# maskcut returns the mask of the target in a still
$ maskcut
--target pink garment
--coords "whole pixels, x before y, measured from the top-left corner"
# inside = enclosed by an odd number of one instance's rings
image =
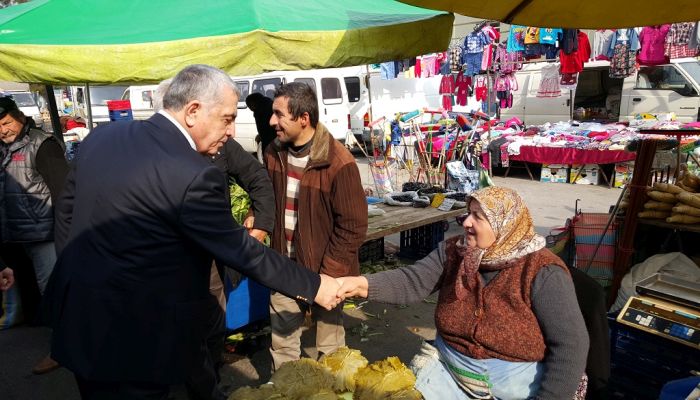
[[[425,77],[429,77],[437,75],[439,68],[436,64],[437,62],[437,57],[436,53],[431,55],[423,56],[422,59],[421,74]]]
[[[667,63],[669,61],[665,54],[665,41],[671,26],[670,24],[664,24],[666,25],[644,27],[639,36],[641,48],[638,58],[640,65],[657,65]]]

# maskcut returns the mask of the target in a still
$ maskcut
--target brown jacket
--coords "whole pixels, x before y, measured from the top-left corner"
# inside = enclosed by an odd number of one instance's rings
[[[358,168],[355,159],[341,143],[334,139],[325,127],[319,122],[312,140],[309,161],[300,182],[298,220],[294,235],[294,243],[297,261],[313,271],[337,277],[359,274],[358,249],[365,240],[368,220],[367,205]],[[287,178],[287,147],[277,139],[267,147],[265,156],[267,167],[274,187],[276,208],[276,219],[271,244],[272,248],[283,254],[288,253],[284,235],[284,218]]]
[[[496,358],[508,361],[543,361],[546,348],[541,328],[531,306],[531,292],[532,284],[539,270],[548,265],[557,265],[568,273],[568,269],[560,258],[547,249],[541,249],[516,260],[513,266],[502,270],[485,287],[480,285],[467,299],[457,299],[455,295],[455,285],[462,285],[461,280],[457,278],[461,263],[455,244],[459,237],[448,239],[446,251],[447,256],[435,316],[436,327],[442,337],[454,348],[460,352],[476,359]]]

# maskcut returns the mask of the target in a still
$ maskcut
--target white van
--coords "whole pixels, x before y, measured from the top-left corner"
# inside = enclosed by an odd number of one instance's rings
[[[252,93],[259,93],[272,99],[276,89],[284,83],[295,82],[302,82],[311,86],[316,91],[319,108],[319,121],[324,124],[337,140],[344,141],[347,134],[357,131],[357,134],[361,134],[364,121],[367,110],[357,105],[364,101],[368,102],[366,92],[366,87],[363,83],[362,67],[347,67],[300,71],[287,71],[271,72],[253,76],[232,77],[241,94],[238,105],[239,110],[236,122],[236,139],[246,151],[257,152],[257,145],[254,140],[257,133],[253,112],[246,107],[245,98]]]
[[[109,113],[106,102],[109,100],[117,100],[121,99],[124,92],[128,86],[90,86],[90,99],[93,125],[97,125],[110,122]],[[73,99],[74,107],[77,115],[82,117],[88,119],[85,88],[84,86],[71,87]]]
[[[130,101],[133,117],[135,120],[143,120],[147,119],[154,114],[153,97],[155,91],[158,85],[147,85],[143,86],[131,86],[126,89],[120,99]]]
[[[700,120],[700,61],[692,58],[674,60],[669,64],[654,66],[642,66],[635,74],[623,79],[609,78],[609,61],[598,61],[586,63],[583,70],[579,75],[577,89],[572,91],[562,88],[562,96],[554,98],[539,98],[537,94],[541,79],[541,71],[544,63],[535,63],[524,66],[523,70],[515,74],[520,89],[513,93],[513,107],[501,110],[501,119],[505,120],[517,116],[527,125],[537,125],[549,122],[567,121],[571,119],[609,121],[627,121],[642,113],[675,113],[678,120],[687,122]]]

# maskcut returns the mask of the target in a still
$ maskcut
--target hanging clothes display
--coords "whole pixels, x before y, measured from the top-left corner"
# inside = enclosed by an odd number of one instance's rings
[[[540,28],[534,27],[527,27],[525,31],[525,35],[524,40],[525,50],[524,54],[526,59],[537,58],[541,56],[542,54],[540,42]]]
[[[462,47],[458,45],[449,48],[449,56],[450,66],[451,72],[456,73],[462,71]]]
[[[688,45],[689,49],[694,50],[697,52],[700,51],[700,21],[695,23],[695,26],[691,34]]]
[[[596,30],[594,37],[594,43],[592,49],[592,56],[591,56],[593,60],[609,60],[608,53],[615,30],[607,29],[600,30]]]
[[[565,54],[570,54],[578,49],[578,29],[563,29],[562,38],[560,42],[560,50]]]
[[[609,72],[610,78],[625,78],[636,72],[636,53],[640,47],[638,34],[636,29],[619,29],[613,35],[607,55],[611,58]]]
[[[584,63],[590,58],[591,50],[590,43],[587,35],[582,31],[577,31],[577,41],[574,50],[568,53],[562,50],[560,54],[561,69],[561,73],[567,73],[572,74],[582,72]]]
[[[521,52],[507,52],[507,46],[503,44],[499,44],[496,50],[496,53],[494,58],[495,66],[494,70],[499,73],[504,74],[508,74],[522,69],[524,59]]]
[[[439,92],[442,96],[442,108],[447,111],[451,111],[454,100],[453,96],[455,91],[455,82],[453,76],[448,74],[449,75],[443,75],[440,85]]]
[[[495,79],[494,86],[496,93],[496,97],[498,100],[498,104],[501,109],[508,108],[512,108],[513,102],[513,96],[512,92],[518,89],[518,85],[517,80],[513,74],[506,75],[502,75]]]
[[[559,49],[557,46],[558,43],[561,39],[563,33],[562,29],[556,28],[541,28],[539,34],[540,32],[540,40],[539,40],[542,52],[548,60],[556,59],[558,55]]]
[[[426,78],[438,75],[439,67],[437,63],[438,55],[434,53],[432,54],[425,55],[421,57],[421,76]]]
[[[577,86],[577,83],[578,73],[562,73],[561,76],[560,85],[560,89],[564,89],[575,90]]]
[[[457,96],[456,103],[461,106],[467,106],[467,100],[470,95],[471,88],[472,84],[472,78],[463,74],[461,71],[457,76],[456,81],[456,92]]]
[[[484,46],[490,43],[490,40],[486,34],[480,30],[470,33],[465,39],[463,53],[463,62],[466,66],[466,74],[469,76],[474,76],[480,72]]]
[[[676,23],[672,24],[666,39],[665,55],[671,59],[690,57],[694,57],[697,53],[696,49],[691,49],[689,46],[691,35],[695,28],[695,22],[685,22],[683,23]]]
[[[559,97],[561,96],[559,68],[559,64],[549,64],[542,67],[541,80],[536,97],[542,97],[546,98]]]
[[[650,66],[668,63],[668,59],[665,55],[665,48],[666,38],[671,26],[668,24],[655,26],[644,27],[639,35],[640,45],[641,47],[638,58],[640,65],[646,65]]]
[[[494,43],[498,43],[500,39],[500,32],[493,27],[487,26],[482,29],[482,30],[489,40],[489,44],[485,46],[483,52],[481,70],[487,70],[491,68],[495,53]]]
[[[395,61],[391,61],[389,62],[385,62],[380,64],[380,75],[381,79],[386,80],[392,79],[396,78]]]
[[[487,100],[488,95],[487,80],[487,76],[477,76],[474,81],[474,94],[477,101],[483,102]]]
[[[509,36],[507,42],[507,52],[511,53],[525,50],[524,44],[524,40],[527,27],[519,25],[511,25]]]

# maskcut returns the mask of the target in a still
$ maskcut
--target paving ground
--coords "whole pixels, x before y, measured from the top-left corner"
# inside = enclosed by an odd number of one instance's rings
[[[422,339],[434,337],[433,311],[435,306],[434,296],[422,302],[407,306],[400,306],[371,303],[364,304],[361,309],[347,310],[346,327],[348,345],[361,350],[371,362],[394,354],[407,364],[419,348]],[[70,373],[65,368],[43,376],[31,375],[32,365],[49,351],[49,331],[43,328],[23,326],[0,332],[0,398],[7,400],[43,399],[50,400],[73,400],[79,398]],[[580,205],[584,212],[607,212],[609,206],[617,200],[621,190],[597,186],[589,186],[532,182],[525,175],[506,178],[494,178],[495,184],[514,188],[522,195],[530,209],[538,232],[546,235],[551,228],[563,225],[564,221],[573,215],[576,199],[581,199]],[[256,385],[269,379],[270,356],[266,350],[269,339],[263,335],[259,340],[246,342],[237,348],[237,352],[228,356],[229,363],[221,370],[223,387],[227,392],[243,385]],[[358,157],[364,184],[369,188],[373,185],[368,171],[366,159]],[[311,356],[315,355],[310,348],[313,344],[308,335],[304,335],[306,350]],[[447,235],[460,233],[460,228],[452,221]],[[398,242],[396,235],[388,238],[387,242]],[[177,393],[172,398],[182,398]]]

